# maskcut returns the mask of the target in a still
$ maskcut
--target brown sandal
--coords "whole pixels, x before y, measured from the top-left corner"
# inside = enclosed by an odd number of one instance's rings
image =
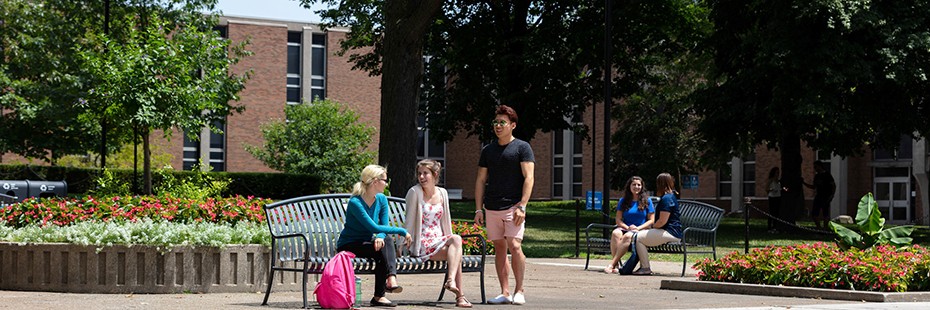
[[[460,297],[456,297],[456,305],[454,306],[461,308],[472,308],[473,305],[467,300],[465,296],[458,296]]]
[[[457,296],[461,295],[460,294],[460,290],[457,288],[452,286],[453,282],[453,279],[447,279],[443,287]]]

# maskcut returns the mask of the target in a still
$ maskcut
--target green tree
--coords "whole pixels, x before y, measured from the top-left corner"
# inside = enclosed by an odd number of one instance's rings
[[[375,132],[374,128],[358,122],[359,116],[354,112],[344,108],[338,103],[328,100],[317,101],[296,105],[288,105],[285,109],[286,120],[276,121],[262,125],[261,130],[265,141],[263,146],[246,146],[247,151],[273,169],[290,173],[301,173],[317,175],[322,179],[321,191],[348,191],[357,180],[359,173],[363,167],[372,163],[374,159],[374,153],[365,149],[371,141],[371,137]]]
[[[213,9],[217,0],[136,0],[132,1],[8,0],[0,8],[0,121],[0,152],[9,152],[42,159],[54,164],[64,155],[96,152],[102,155],[120,149],[122,145],[134,139],[134,129],[179,127],[187,130],[231,110],[228,103],[242,87],[243,76],[228,75],[228,67],[242,55],[241,46],[228,47],[212,30],[217,20],[199,12]],[[178,106],[185,102],[192,105]]]
[[[101,31],[103,3],[98,1],[87,2],[83,1],[51,0],[41,1],[9,0],[0,5],[0,133],[0,153],[9,152],[54,163],[56,159],[69,154],[82,154],[99,148],[100,142],[94,138],[100,135],[100,128],[92,119],[77,117],[87,109],[87,100],[83,95],[88,87],[87,76],[80,68],[79,58],[75,56],[74,46],[81,43],[86,32]],[[118,138],[107,145],[112,149],[118,148]],[[114,15],[123,11],[114,8]]]
[[[114,131],[139,132],[143,141],[144,193],[151,194],[151,172],[149,136],[152,130],[161,129],[168,135],[176,128],[186,132],[198,132],[205,126],[217,131],[213,124],[225,121],[226,116],[244,109],[240,106],[234,106],[230,103],[239,99],[238,94],[243,88],[250,72],[239,75],[230,73],[230,67],[248,54],[244,49],[246,42],[233,45],[212,29],[217,23],[217,17],[200,14],[196,8],[188,8],[184,11],[172,11],[170,6],[142,7],[139,15],[122,16],[126,24],[133,25],[124,40],[118,41],[106,35],[90,33],[85,37],[90,44],[77,46],[82,69],[90,74],[93,87],[86,92],[92,106],[83,117],[107,119]]]
[[[611,143],[617,147],[611,148],[611,184],[620,189],[630,176],[637,175],[644,177],[649,188],[654,188],[654,176],[665,171],[677,176],[698,171],[701,167],[698,160],[702,154],[703,141],[693,133],[695,123],[700,120],[687,98],[695,90],[712,81],[709,77],[711,57],[702,44],[710,35],[713,29],[709,17],[709,9],[700,2],[686,1],[660,1],[641,6],[637,9],[621,8],[628,11],[620,19],[623,25],[623,36],[634,36],[633,32],[640,32],[643,38],[663,38],[659,40],[642,40],[634,45],[638,53],[618,53],[629,56],[641,55],[639,60],[631,61],[620,57],[613,60],[632,74],[628,77],[624,73],[618,86],[624,101],[613,112],[612,118],[617,122],[616,130],[611,136]]]
[[[709,162],[723,163],[727,158],[748,154],[757,145],[765,145],[781,152],[782,183],[789,191],[783,194],[785,220],[794,221],[803,209],[801,142],[815,149],[843,156],[862,154],[864,147],[894,149],[902,135],[930,135],[930,107],[927,100],[930,89],[926,74],[930,69],[930,17],[924,13],[930,10],[930,1],[709,1],[716,30],[710,42],[715,57],[715,77],[722,81],[693,95],[696,111],[704,118],[696,129],[709,144],[704,159]]]
[[[379,148],[379,162],[390,170],[394,180],[389,186],[394,193],[403,193],[415,183],[414,169],[410,169],[416,164],[417,130],[417,108],[419,104],[421,78],[423,74],[423,43],[429,28],[434,22],[444,2],[440,0],[396,0],[388,1],[366,0],[298,0],[308,8],[314,3],[326,3],[332,8],[322,11],[325,27],[340,26],[349,26],[351,30],[341,44],[340,54],[351,52],[349,59],[355,63],[354,68],[367,70],[372,75],[381,75],[381,108]]]

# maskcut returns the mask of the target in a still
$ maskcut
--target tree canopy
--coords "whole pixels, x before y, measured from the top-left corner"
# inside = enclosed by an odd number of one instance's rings
[[[695,93],[692,98],[697,112],[703,119],[698,125],[698,132],[709,144],[706,160],[719,162],[733,156],[745,156],[758,144],[780,150],[782,157],[783,185],[789,189],[786,206],[797,208],[803,207],[801,185],[801,141],[815,149],[843,156],[861,154],[864,146],[875,148],[895,148],[902,135],[927,135],[930,131],[930,108],[926,99],[930,88],[926,75],[930,67],[930,18],[926,13],[930,7],[930,1],[709,1],[715,26],[710,45],[715,56],[715,77],[722,81]]]

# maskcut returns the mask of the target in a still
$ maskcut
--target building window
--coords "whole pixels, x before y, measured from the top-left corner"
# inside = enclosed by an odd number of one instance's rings
[[[326,98],[326,87],[325,83],[326,67],[326,34],[312,34],[311,57],[311,96],[312,100],[322,100]]]
[[[212,171],[226,171],[225,160],[225,130],[226,130],[224,122],[216,121],[213,126],[219,130],[216,132],[208,131],[209,141],[209,157],[208,161],[210,166],[212,167]]]
[[[718,196],[721,198],[730,198],[732,195],[732,161],[728,161],[726,169],[718,169]]]
[[[445,161],[445,143],[441,143],[431,138],[429,131],[426,127],[427,119],[426,117],[422,115],[418,117],[418,129],[417,152],[417,160],[427,159],[431,159],[440,163],[445,171],[446,167]],[[445,186],[445,174],[441,174],[439,179],[436,185]]]
[[[913,156],[913,139],[907,135],[902,135],[902,136],[897,149],[887,150],[889,149],[877,149],[873,151],[873,160],[878,161],[912,160]]]
[[[213,28],[218,34],[219,34],[221,38],[228,39],[228,26],[222,25],[218,25]]]
[[[742,181],[743,197],[754,197],[756,193],[755,154],[751,154],[742,161]]]
[[[194,170],[201,162],[209,165],[213,171],[226,171],[225,158],[225,151],[226,147],[225,134],[226,127],[224,121],[218,121],[213,124],[219,131],[214,132],[206,128],[200,131],[193,140],[186,133],[184,136],[183,159],[183,170]]]
[[[183,170],[193,170],[197,165],[200,158],[200,148],[199,135],[196,139],[191,139],[187,133],[184,134],[183,151]]]
[[[553,198],[567,199],[583,197],[582,188],[582,163],[583,157],[582,148],[583,138],[569,129],[561,131],[555,131],[553,135],[553,181],[552,186]]]
[[[301,101],[301,54],[302,32],[288,32],[287,39],[287,72],[286,95],[286,100],[287,104],[299,104]]]

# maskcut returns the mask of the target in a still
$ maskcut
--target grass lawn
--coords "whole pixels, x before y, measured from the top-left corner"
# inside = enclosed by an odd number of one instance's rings
[[[542,258],[575,257],[575,235],[576,223],[575,206],[573,201],[553,201],[551,202],[531,202],[527,209],[528,213],[525,236],[523,247],[527,257]],[[765,219],[750,219],[749,244],[750,249],[772,245],[788,245],[821,241],[830,242],[834,240],[833,236],[813,233],[792,232],[768,233]],[[744,251],[745,229],[743,217],[728,217],[723,220],[717,234],[717,250],[718,258],[731,251]],[[452,221],[474,221],[474,202],[453,202],[452,207]],[[577,225],[580,230],[580,238],[584,239],[584,229],[591,222],[603,222],[603,217],[599,212],[582,210]],[[930,245],[930,230],[924,226],[920,226],[913,232],[914,243],[924,246]],[[651,254],[652,259],[663,261],[681,261],[681,254]],[[696,254],[689,256],[688,260],[691,265],[700,258],[712,256],[708,255]],[[584,257],[584,241],[580,240],[579,256]],[[812,222],[799,222],[803,226],[813,227]],[[593,255],[598,258],[608,258],[608,255]]]

